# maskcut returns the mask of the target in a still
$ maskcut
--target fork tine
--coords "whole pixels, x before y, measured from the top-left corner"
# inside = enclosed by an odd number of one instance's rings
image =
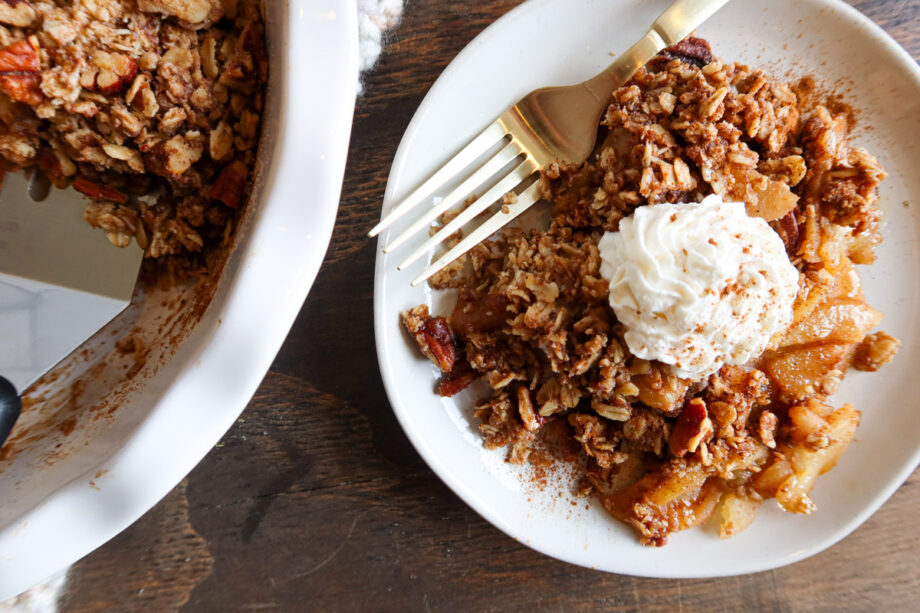
[[[374,237],[401,217],[469,165],[477,158],[506,136],[504,128],[496,121],[489,125],[485,130],[404,199],[382,220],[369,232],[367,236]]]
[[[410,284],[414,287],[423,282],[444,268],[472,248],[486,239],[499,229],[509,223],[539,200],[539,181],[536,181],[517,197],[517,201],[496,213],[433,263]]]
[[[387,253],[397,248],[421,229],[428,226],[445,212],[460,202],[522,153],[516,142],[510,142],[471,176],[449,194],[436,206],[430,209],[384,248],[382,252]]]
[[[513,170],[484,194],[433,235],[397,266],[397,270],[402,270],[430,251],[435,246],[441,243],[471,220],[521,183],[540,168],[529,156]]]

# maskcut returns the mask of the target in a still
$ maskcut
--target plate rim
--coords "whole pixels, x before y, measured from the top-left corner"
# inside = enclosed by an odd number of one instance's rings
[[[706,570],[683,572],[663,571],[657,568],[639,569],[615,564],[602,568],[590,565],[565,552],[561,553],[530,541],[525,530],[510,523],[493,509],[493,505],[481,499],[480,495],[460,479],[454,477],[447,465],[414,427],[410,412],[405,410],[399,401],[398,378],[390,367],[391,348],[382,332],[385,326],[399,324],[383,320],[386,295],[386,273],[393,273],[384,269],[383,240],[385,233],[378,238],[375,262],[374,301],[375,344],[381,376],[391,408],[406,436],[428,466],[449,489],[482,517],[509,537],[549,557],[589,569],[638,577],[673,579],[695,579],[737,576],[767,571],[793,564],[815,555],[831,547],[849,535],[886,503],[920,465],[920,445],[915,449],[911,459],[892,475],[886,487],[867,505],[826,538],[808,547],[763,563],[747,560],[731,569],[714,572]],[[389,172],[380,218],[392,207],[394,199],[391,187],[398,182],[406,164],[409,146],[424,123],[421,119],[443,85],[443,81],[450,78],[455,64],[464,60],[492,31],[526,11],[537,11],[554,0],[527,0],[504,14],[474,37],[448,64],[432,85],[417,108],[401,139]],[[913,58],[887,31],[857,9],[843,0],[809,0],[815,5],[841,12],[851,21],[867,29],[895,58],[904,75],[909,76],[920,90],[920,68]],[[425,285],[426,295],[433,291]]]

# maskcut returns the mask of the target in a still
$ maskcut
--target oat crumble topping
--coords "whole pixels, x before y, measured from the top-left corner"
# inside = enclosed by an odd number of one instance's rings
[[[848,117],[798,95],[793,87],[756,69],[715,59],[706,40],[690,39],[664,52],[616,92],[602,123],[606,136],[595,157],[579,167],[554,163],[541,177],[542,193],[553,205],[551,222],[544,232],[506,228],[431,279],[432,287],[458,291],[456,308],[445,320],[452,334],[421,334],[433,319],[424,305],[402,316],[423,350],[444,372],[438,392],[452,396],[475,379],[484,379],[493,391],[474,409],[486,448],[508,447],[509,462],[546,462],[540,445],[549,441],[564,449],[577,446],[585,477],[577,487],[580,494],[592,493],[613,516],[633,526],[643,544],[663,546],[670,535],[717,516],[722,537],[731,537],[749,526],[763,500],[773,497],[787,512],[808,513],[815,507],[808,495],[817,477],[831,468],[854,436],[861,414],[849,404],[835,409],[827,401],[850,366],[874,371],[893,358],[899,342],[884,332],[870,333],[882,315],[866,303],[854,265],[871,263],[880,237],[877,187],[886,174],[872,155],[848,142]],[[597,241],[640,205],[673,202],[698,202],[713,192],[744,203],[749,215],[764,218],[781,238],[800,279],[791,326],[778,334],[766,352],[745,365],[725,367],[702,381],[681,380],[668,366],[631,355],[623,339],[624,331],[607,302],[608,283],[601,275]]]
[[[123,248],[135,240],[162,267],[189,273],[202,267],[207,250],[226,241],[238,210],[247,198],[258,138],[268,70],[261,0],[0,0],[0,155],[12,168],[39,169],[58,187],[72,186],[92,199],[84,215],[88,223],[104,231],[112,243]]]

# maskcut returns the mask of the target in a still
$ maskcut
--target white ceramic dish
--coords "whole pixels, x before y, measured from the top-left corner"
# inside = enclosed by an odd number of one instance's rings
[[[88,374],[92,376],[76,397],[108,402],[113,413],[104,416],[95,406],[79,410],[72,420],[32,435],[11,461],[0,461],[0,602],[79,559],[123,530],[163,497],[200,461],[238,417],[263,377],[299,311],[323,259],[335,220],[350,133],[358,71],[356,9],[353,0],[269,0],[266,4],[272,75],[260,158],[261,171],[250,217],[241,230],[240,240],[207,311],[173,344],[152,330],[146,376],[128,389],[111,394],[106,386],[119,383],[125,372],[110,360],[87,374],[97,356],[112,348],[104,337],[138,324],[145,329],[165,319],[160,301],[141,296],[128,312],[99,335],[100,339],[84,358],[66,366],[34,395],[44,396],[42,408],[23,413],[21,428],[37,427],[40,416],[52,424],[67,381]]]
[[[920,339],[914,318],[920,307],[919,184],[915,161],[920,158],[920,71],[910,57],[881,30],[849,6],[837,0],[750,0],[732,2],[699,30],[720,57],[767,68],[780,75],[813,74],[826,83],[841,83],[849,101],[860,109],[864,129],[856,129],[855,141],[876,154],[891,175],[880,190],[886,217],[885,241],[875,265],[861,270],[870,301],[887,315],[882,327],[905,341],[895,362],[876,374],[851,373],[835,400],[852,402],[865,413],[856,439],[835,469],[818,480],[813,496],[819,510],[810,517],[787,514],[768,501],[751,527],[733,540],[723,541],[709,527],[678,533],[664,549],[642,548],[631,530],[609,517],[598,504],[573,504],[567,475],[560,475],[541,492],[504,459],[505,451],[482,450],[468,391],[455,400],[438,398],[434,392],[435,369],[412,345],[397,319],[401,311],[424,302],[437,307],[450,298],[408,285],[424,263],[399,274],[394,267],[404,252],[378,256],[375,289],[375,325],[381,370],[394,411],[413,444],[435,472],[469,505],[507,534],[541,552],[569,562],[606,571],[650,577],[708,577],[749,573],[785,565],[815,554],[847,535],[873,513],[912,472],[920,459],[920,431],[915,426],[915,399],[920,395],[920,383],[914,371]],[[669,0],[602,2],[594,0],[531,0],[496,22],[460,53],[430,90],[404,136],[391,171],[384,208],[406,193],[510,104],[537,86],[576,82],[593,75],[610,61],[609,52],[622,50],[643,33]]]

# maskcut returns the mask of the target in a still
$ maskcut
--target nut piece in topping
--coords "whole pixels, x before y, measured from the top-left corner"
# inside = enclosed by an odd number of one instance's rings
[[[451,330],[443,317],[430,317],[427,305],[421,305],[402,314],[403,323],[416,341],[423,354],[427,357],[444,372],[450,372],[453,368],[456,358],[456,351]]]
[[[866,336],[862,342],[856,348],[852,363],[857,370],[874,372],[892,360],[900,347],[900,341],[885,332],[880,331]]]
[[[474,381],[479,378],[480,373],[473,368],[466,359],[457,359],[452,370],[443,377],[438,386],[438,392],[441,397],[452,397],[467,387]]]
[[[713,434],[713,428],[712,423],[708,416],[706,406],[703,400],[698,397],[690,400],[679,416],[669,439],[669,446],[672,453],[675,457],[682,457],[688,453],[694,453],[702,442]]]
[[[33,106],[40,104],[44,100],[40,87],[41,81],[37,39],[32,36],[27,39],[21,40],[8,46],[0,51],[0,89],[12,99]]]
[[[138,0],[138,7],[141,11],[157,13],[176,18],[194,26],[203,25],[207,22],[216,22],[223,16],[223,8],[220,0]]]
[[[11,26],[18,27],[26,27],[32,24],[37,15],[34,9],[27,0],[0,0],[0,23]]]
[[[240,161],[236,161],[225,168],[219,176],[208,192],[208,197],[222,202],[230,208],[239,208],[246,183],[247,175],[247,170],[244,164]]]
[[[112,188],[97,184],[83,177],[78,177],[73,181],[73,186],[75,190],[96,200],[101,200],[113,202],[120,204],[125,204],[128,199],[127,195],[119,191]]]
[[[94,80],[93,89],[107,96],[119,96],[133,83],[138,71],[138,65],[130,56],[120,53],[110,53],[103,51],[95,51],[92,62],[99,71]]]
[[[655,59],[659,61],[662,59],[666,61],[677,59],[687,64],[700,68],[710,63],[715,59],[710,45],[707,40],[690,36],[676,44],[663,50]]]

